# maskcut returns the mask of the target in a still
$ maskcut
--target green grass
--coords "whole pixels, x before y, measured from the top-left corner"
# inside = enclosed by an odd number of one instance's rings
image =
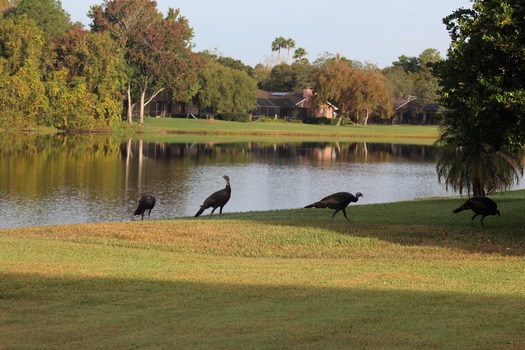
[[[293,123],[275,123],[251,122],[245,123],[214,120],[177,119],[171,118],[145,118],[145,124],[136,128],[141,138],[147,139],[184,140],[193,142],[200,141],[241,141],[264,140],[272,139],[285,141],[291,138],[299,138],[307,140],[329,140],[333,141],[340,140],[387,142],[430,144],[437,140],[439,130],[436,126],[370,125],[366,126],[360,125],[331,126],[327,125],[313,125]]]
[[[525,190],[494,196],[502,213],[501,217],[486,217],[484,229],[477,220],[470,224],[471,212],[452,214],[452,210],[465,200],[460,198],[442,198],[394,203],[350,206],[347,210],[352,223],[347,223],[339,213],[331,223],[329,209],[302,209],[226,214],[222,220],[185,218],[172,220],[0,229],[0,349],[139,348],[164,349],[182,348],[263,349],[362,349],[523,349],[525,343]]]

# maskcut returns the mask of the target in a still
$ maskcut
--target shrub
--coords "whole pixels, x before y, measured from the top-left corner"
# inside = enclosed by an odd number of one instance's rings
[[[257,121],[262,122],[266,122],[283,123],[287,123],[287,120],[281,118],[263,117],[259,117],[257,120]]]
[[[246,122],[251,121],[251,115],[248,113],[223,113],[215,115],[215,119],[227,121],[229,121]]]

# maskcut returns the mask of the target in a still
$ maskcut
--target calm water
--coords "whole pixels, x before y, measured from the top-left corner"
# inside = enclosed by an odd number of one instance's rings
[[[435,168],[434,148],[430,146],[360,143],[319,143],[297,142],[282,143],[258,142],[225,144],[217,143],[196,144],[188,143],[150,143],[143,141],[122,142],[115,138],[91,136],[78,136],[32,137],[2,142],[0,153],[0,228],[40,225],[138,220],[132,214],[141,195],[146,193],[153,194],[158,200],[152,212],[152,219],[164,219],[194,215],[206,197],[213,192],[224,187],[223,175],[230,175],[233,196],[224,209],[224,213],[276,209],[299,208],[336,191],[362,192],[364,196],[357,204],[364,204],[397,201],[438,196],[455,195],[438,184]]]

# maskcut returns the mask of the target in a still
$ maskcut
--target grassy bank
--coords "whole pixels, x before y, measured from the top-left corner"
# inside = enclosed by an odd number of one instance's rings
[[[350,224],[339,215],[330,223],[331,210],[303,209],[227,214],[220,220],[185,218],[173,220],[42,227],[0,230],[0,348],[26,349],[93,348],[137,348],[318,349],[323,348],[424,349],[521,349],[525,347],[525,190],[494,196],[502,213],[501,217],[486,217],[484,229],[480,227],[478,219],[470,225],[471,212],[451,213],[464,200],[456,198],[354,206],[349,207]]]
[[[224,141],[241,140],[252,140],[256,138],[279,138],[283,140],[294,138],[317,140],[341,140],[387,142],[398,142],[428,144],[433,143],[437,138],[439,129],[435,126],[382,125],[347,125],[343,126],[313,125],[292,123],[252,122],[244,123],[215,120],[160,118],[146,118],[144,126],[138,126],[136,130],[141,138],[160,138],[171,139],[175,138],[197,140],[207,140],[211,138]]]

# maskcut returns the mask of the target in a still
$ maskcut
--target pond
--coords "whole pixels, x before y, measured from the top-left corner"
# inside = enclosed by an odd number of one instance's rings
[[[337,142],[273,142],[269,141],[229,143],[173,143],[136,140],[123,141],[115,137],[88,135],[58,136],[34,136],[1,142],[0,158],[0,228],[58,224],[140,220],[133,212],[142,194],[153,194],[158,201],[152,213],[151,219],[167,219],[184,216],[193,216],[207,196],[225,186],[223,174],[231,178],[232,196],[223,213],[280,209],[299,208],[334,192],[362,192],[364,196],[354,205],[387,202],[451,195],[437,180],[433,146],[369,143]]]

